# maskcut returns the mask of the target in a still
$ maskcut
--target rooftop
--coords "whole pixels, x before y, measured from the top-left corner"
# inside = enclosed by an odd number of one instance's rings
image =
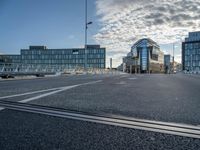
[[[186,39],[185,37],[185,42],[198,41],[200,41],[200,31],[195,31],[197,32],[189,32],[189,35]]]
[[[161,48],[160,47],[156,42],[149,38],[145,38],[138,40],[132,47],[132,49],[139,46],[144,42],[147,41],[147,45],[148,44]]]

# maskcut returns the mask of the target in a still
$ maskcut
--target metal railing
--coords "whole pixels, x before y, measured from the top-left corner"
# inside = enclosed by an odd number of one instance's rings
[[[108,69],[93,68],[89,68],[85,69],[84,67],[80,67],[78,66],[73,68],[65,65],[32,65],[26,64],[28,65],[23,64],[9,63],[0,63],[0,74],[11,74],[15,75],[16,74],[32,74],[54,74],[56,75],[61,74],[93,74],[91,75],[100,74],[118,74],[122,73],[116,70]]]

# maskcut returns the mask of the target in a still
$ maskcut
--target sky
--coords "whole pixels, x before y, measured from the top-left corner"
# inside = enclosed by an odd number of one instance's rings
[[[132,45],[138,40],[142,38],[150,38],[156,42],[161,46],[161,50],[167,53],[172,54],[173,43],[175,43],[175,60],[181,63],[181,43],[188,34],[188,32],[200,30],[200,4],[199,0],[88,0],[88,20],[94,23],[88,27],[88,44],[100,44],[107,49],[107,60],[112,57],[114,66],[118,65],[122,62],[122,58],[130,51]],[[83,47],[84,43],[84,0],[0,0],[0,53],[9,54],[19,54],[21,48],[28,48],[29,45],[44,45],[50,48],[68,48]]]

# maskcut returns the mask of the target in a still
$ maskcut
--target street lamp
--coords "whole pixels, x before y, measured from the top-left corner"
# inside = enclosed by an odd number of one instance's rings
[[[87,48],[87,35],[88,25],[91,25],[92,23],[93,22],[88,22],[87,13],[87,0],[85,0],[85,70],[87,67],[87,53],[88,55]]]
[[[172,65],[173,69],[173,74],[175,69],[174,63],[175,65],[175,44],[179,44],[177,43],[179,42],[183,42],[182,41],[181,37],[178,41],[178,42],[174,42],[173,45],[173,67]]]
[[[174,59],[175,55],[174,57],[175,53],[175,43],[173,43],[173,74],[174,72],[174,67],[175,57]]]
[[[193,62],[192,58],[193,60],[192,54],[191,52],[190,57],[191,60],[190,65],[191,63],[190,68],[190,72],[194,71],[193,70],[193,66],[192,68],[193,64],[192,62]]]

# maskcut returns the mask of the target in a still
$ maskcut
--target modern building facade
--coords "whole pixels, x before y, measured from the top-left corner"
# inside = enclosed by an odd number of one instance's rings
[[[135,73],[164,73],[164,54],[160,49],[159,45],[157,43],[150,39],[145,38],[138,41],[132,46],[131,51],[123,60],[123,63],[125,67],[126,72]]]
[[[192,72],[195,71],[199,72],[200,70],[200,31],[198,32],[191,32],[189,33],[189,37],[187,38],[185,38],[185,42],[182,43],[182,60],[183,70]]]
[[[21,51],[20,55],[0,55],[0,63],[4,63],[8,65],[20,65],[24,67],[34,68],[39,67],[37,68],[53,67],[59,69],[63,69],[63,68],[67,69],[84,68],[86,64],[88,69],[89,68],[93,68],[104,69],[106,64],[106,50],[105,48],[101,48],[100,45],[87,45],[87,57],[85,57],[85,48],[62,49],[49,49],[45,46],[30,46],[29,49],[21,49]],[[84,62],[87,60],[87,63]]]

